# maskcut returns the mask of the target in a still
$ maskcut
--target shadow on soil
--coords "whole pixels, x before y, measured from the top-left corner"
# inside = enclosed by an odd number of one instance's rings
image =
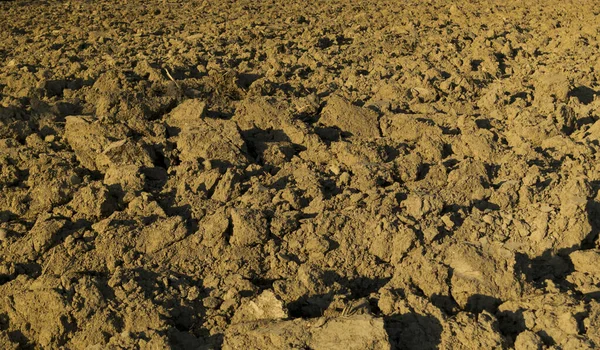
[[[441,336],[443,328],[440,322],[433,316],[423,315],[416,313],[407,313],[402,315],[384,316],[384,326],[389,338],[392,349],[412,349],[417,350],[437,349],[441,341]],[[329,286],[334,282],[339,283],[347,292],[342,294],[348,295],[351,300],[368,297],[371,293],[375,293],[387,283],[390,279],[377,279],[362,277],[351,279],[339,276],[334,271],[328,271],[322,278]],[[289,304],[288,308],[292,318],[311,318],[323,316],[324,311],[330,307],[335,295],[339,295],[341,291],[333,291],[329,293],[311,296],[305,296]],[[371,308],[376,315],[377,313],[376,301],[370,300]]]
[[[569,292],[576,299],[588,302],[592,300],[600,301],[600,293],[581,293],[576,286],[567,280],[568,276],[575,271],[574,267],[569,257],[570,253],[579,250],[598,249],[598,239],[600,232],[600,203],[590,199],[586,207],[587,214],[591,229],[590,233],[586,236],[580,244],[567,248],[562,249],[557,252],[547,250],[539,256],[531,258],[525,254],[516,254],[515,272],[524,274],[527,281],[538,288],[545,288],[546,281],[550,280],[563,292]],[[509,311],[497,313],[502,334],[509,340],[509,344],[513,343],[517,335],[527,329],[526,328],[522,309],[515,312]],[[544,332],[539,332],[540,336],[546,345],[551,346],[555,344],[554,340]],[[593,192],[592,198],[596,198],[600,187],[600,182],[592,182]],[[587,312],[574,315],[583,330],[582,320],[587,316]]]
[[[393,349],[412,349],[417,350],[438,349],[441,340],[441,336],[443,329],[441,324],[434,316],[422,315],[414,313],[408,313],[401,315],[389,316],[384,318],[385,329],[388,335]]]
[[[600,203],[590,200],[586,206],[587,215],[591,229],[588,235],[584,238],[580,244],[567,248],[561,249],[557,252],[550,250],[545,251],[539,256],[531,258],[525,254],[517,254],[516,259],[515,270],[524,274],[527,281],[538,287],[543,287],[547,279],[552,280],[558,287],[573,291],[577,297],[587,298],[594,297],[589,295],[581,295],[570,282],[566,281],[566,277],[574,271],[574,267],[569,257],[569,254],[578,250],[598,249],[598,237],[600,233]],[[595,198],[600,188],[600,183],[592,182],[593,196]]]

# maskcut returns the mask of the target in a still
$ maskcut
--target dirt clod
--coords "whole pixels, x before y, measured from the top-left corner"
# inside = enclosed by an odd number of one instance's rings
[[[600,347],[600,24],[595,1],[384,1],[380,0],[282,1],[18,1],[0,1],[0,349],[592,349]]]

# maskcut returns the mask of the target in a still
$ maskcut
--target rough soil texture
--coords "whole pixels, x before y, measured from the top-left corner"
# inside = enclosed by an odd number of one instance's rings
[[[381,0],[289,1],[20,1],[0,2],[0,349],[15,349],[589,349],[600,347],[600,92],[600,11],[594,1],[387,1]]]

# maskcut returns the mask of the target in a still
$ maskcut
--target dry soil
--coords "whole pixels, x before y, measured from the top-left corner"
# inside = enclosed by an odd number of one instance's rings
[[[7,349],[592,349],[600,346],[600,83],[600,10],[595,1],[414,1],[357,0],[119,1],[17,1],[0,1],[0,348]]]

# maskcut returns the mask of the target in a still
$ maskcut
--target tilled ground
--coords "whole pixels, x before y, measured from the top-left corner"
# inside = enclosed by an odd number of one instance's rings
[[[138,1],[20,1],[0,2],[0,349],[73,349],[490,349],[590,349],[600,346],[600,120],[600,11],[593,1],[347,1]]]

